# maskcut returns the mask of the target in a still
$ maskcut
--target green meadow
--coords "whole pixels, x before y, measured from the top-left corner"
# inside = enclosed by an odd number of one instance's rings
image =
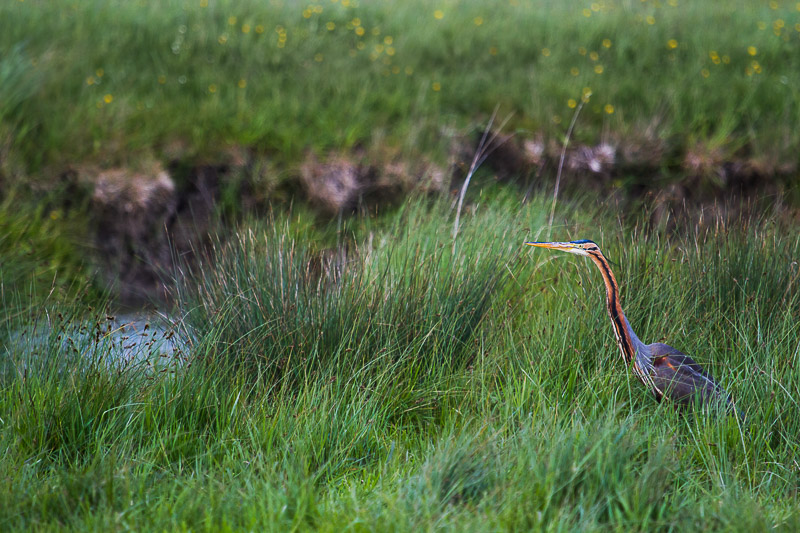
[[[795,89],[800,83],[800,13],[795,2],[650,0],[552,2],[516,0],[487,3],[473,0],[430,2],[327,0],[322,2],[193,0],[180,1],[14,0],[0,5],[0,121],[7,156],[31,174],[76,163],[121,164],[174,155],[210,160],[227,146],[245,147],[290,166],[307,151],[350,150],[354,148],[442,159],[446,155],[448,131],[483,123],[496,106],[500,117],[511,116],[507,130],[560,140],[580,100],[591,93],[576,129],[575,140],[592,144],[604,141],[636,148],[658,139],[672,158],[691,150],[700,158],[751,158],[770,169],[796,162],[800,97]]]
[[[572,143],[660,150],[655,174],[613,176],[623,188],[651,180],[659,187],[685,177],[687,153],[703,164],[745,159],[765,172],[796,168],[800,117],[800,5],[793,2],[629,1],[584,2],[482,1],[188,1],[12,0],[0,3],[0,475],[0,530],[205,531],[797,531],[800,524],[800,231],[791,202],[746,198],[720,209],[657,216],[645,197],[620,208],[580,184],[554,201],[551,181],[525,191],[477,172],[461,208],[449,192],[416,191],[388,206],[330,217],[317,213],[300,196],[276,196],[271,209],[231,208],[222,197],[212,228],[192,258],[176,254],[169,306],[133,331],[122,327],[116,303],[97,280],[88,191],[70,197],[61,177],[68,169],[214,163],[241,149],[262,157],[271,175],[243,179],[280,181],[296,192],[297,168],[309,154],[358,153],[366,159],[447,161],[454,133],[483,129],[494,112],[508,133],[561,146],[570,121],[577,117]],[[525,240],[594,239],[611,261],[628,318],[643,342],[666,342],[691,355],[724,387],[743,416],[656,402],[622,360],[608,319],[602,277],[589,259],[525,246]]]

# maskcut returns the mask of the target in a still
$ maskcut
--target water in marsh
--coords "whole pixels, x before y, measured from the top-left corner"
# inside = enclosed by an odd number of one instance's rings
[[[141,312],[115,316],[111,322],[111,330],[109,334],[118,347],[117,353],[122,361],[135,361],[152,359],[156,357],[167,358],[180,358],[186,345],[186,341],[178,332],[178,326],[167,317],[158,314]]]
[[[104,315],[99,317],[65,319],[61,317],[46,316],[27,326],[21,326],[10,332],[0,355],[16,360],[22,360],[29,356],[57,356],[63,360],[77,354],[89,359],[103,360],[108,364],[116,366],[141,365],[161,368],[178,367],[186,361],[187,336],[181,332],[178,323],[163,315],[152,312],[140,311],[116,315]]]

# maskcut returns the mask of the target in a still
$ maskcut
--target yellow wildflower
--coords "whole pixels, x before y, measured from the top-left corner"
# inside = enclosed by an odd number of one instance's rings
[[[754,46],[749,46],[747,49],[747,51],[750,56],[754,56],[757,55],[757,48]]]
[[[438,10],[434,11],[434,19],[435,17],[438,21],[439,20],[443,19],[444,16],[444,12],[441,10]]]
[[[574,99],[570,98],[567,102],[567,104],[570,109],[574,109],[577,105],[577,103]]]
[[[670,39],[667,43],[668,48],[670,49],[674,49],[678,47],[678,43],[677,40],[673,39]]]
[[[613,114],[615,110],[614,106],[610,104],[606,104],[604,107],[604,111],[608,114]]]
[[[113,100],[113,96],[110,94],[105,94],[103,98],[103,100],[106,104],[110,104]]]

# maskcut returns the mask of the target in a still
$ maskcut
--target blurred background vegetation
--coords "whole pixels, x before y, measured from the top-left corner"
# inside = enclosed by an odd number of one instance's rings
[[[519,0],[505,2],[444,1],[440,3],[327,1],[316,3],[285,1],[43,1],[6,1],[0,9],[0,46],[4,51],[0,72],[0,114],[7,146],[31,173],[52,165],[91,161],[106,163],[135,161],[145,155],[157,156],[177,142],[192,156],[212,158],[222,145],[244,146],[291,164],[310,150],[348,150],[358,146],[401,149],[442,157],[447,148],[446,130],[483,123],[497,105],[500,117],[513,112],[508,129],[560,139],[578,101],[588,90],[593,95],[574,134],[580,142],[634,142],[643,134],[666,140],[670,152],[703,146],[727,156],[750,156],[772,165],[796,163],[798,107],[800,12],[793,2],[700,2],[666,1],[543,2]]]

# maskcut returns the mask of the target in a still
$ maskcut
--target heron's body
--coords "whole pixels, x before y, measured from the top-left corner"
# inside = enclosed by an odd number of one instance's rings
[[[529,242],[528,245],[559,250],[589,257],[598,267],[601,272],[605,285],[608,312],[621,353],[626,363],[632,364],[633,373],[653,392],[658,401],[665,397],[680,404],[688,404],[697,400],[704,404],[720,400],[729,404],[725,391],[689,356],[668,345],[662,343],[644,344],[633,331],[621,307],[618,284],[608,263],[596,243],[586,240],[567,242]]]

